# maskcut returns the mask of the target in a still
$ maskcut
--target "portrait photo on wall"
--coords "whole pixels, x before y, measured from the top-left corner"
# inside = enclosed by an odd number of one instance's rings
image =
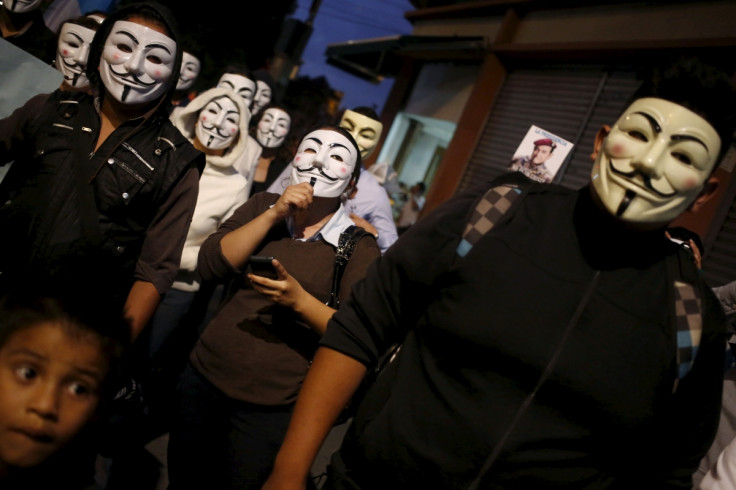
[[[509,166],[509,170],[521,172],[531,179],[541,182],[552,182],[557,172],[574,146],[572,143],[556,135],[536,126],[532,125],[519,145]]]

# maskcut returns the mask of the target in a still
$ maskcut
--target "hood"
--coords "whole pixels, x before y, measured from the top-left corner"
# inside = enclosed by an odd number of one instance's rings
[[[169,8],[159,3],[146,1],[132,4],[117,10],[103,21],[96,33],[90,46],[86,73],[93,91],[99,94],[103,94],[103,86],[98,70],[104,43],[111,31],[113,25],[120,20],[125,20],[135,15],[146,17],[152,16],[161,20],[167,27],[171,34],[170,37],[177,43],[177,52],[168,89],[160,98],[158,104],[158,110],[168,110],[171,104],[171,99],[175,91],[182,58],[181,37],[177,21]]]
[[[230,167],[243,153],[248,142],[248,131],[251,115],[242,98],[237,94],[228,88],[212,88],[199,95],[185,106],[174,111],[171,116],[171,120],[174,125],[192,144],[196,138],[195,129],[200,111],[212,100],[223,96],[227,96],[236,103],[241,115],[239,125],[239,136],[235,144],[229,148],[222,156],[206,155],[207,164],[221,168]]]

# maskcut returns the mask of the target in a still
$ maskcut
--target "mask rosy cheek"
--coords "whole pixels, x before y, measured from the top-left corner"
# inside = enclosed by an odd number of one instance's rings
[[[62,53],[65,57],[66,56],[69,54],[68,50],[64,49],[63,51],[62,49]]]
[[[614,156],[620,156],[623,152],[624,149],[622,145],[617,143],[616,145],[615,143],[611,149],[611,154]]]
[[[207,120],[207,116],[202,115],[204,116],[201,117],[201,121],[204,122],[208,121]]]
[[[295,159],[296,162],[299,162],[301,158],[300,156],[296,156]]]

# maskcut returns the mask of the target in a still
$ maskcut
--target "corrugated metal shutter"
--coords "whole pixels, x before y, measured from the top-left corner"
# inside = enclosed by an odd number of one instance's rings
[[[608,70],[602,67],[557,65],[553,67],[522,68],[510,71],[489,117],[481,137],[459,186],[460,191],[480,181],[487,181],[506,172],[511,158],[531,125],[536,125],[569,141],[576,145],[556,177],[556,182],[571,188],[579,188],[587,183],[592,162],[590,158],[595,134],[602,124],[612,124],[624,108],[628,99],[640,84],[633,69]]]

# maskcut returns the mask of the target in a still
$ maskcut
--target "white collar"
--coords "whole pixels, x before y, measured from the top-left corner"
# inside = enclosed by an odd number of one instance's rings
[[[339,245],[339,238],[341,233],[350,226],[355,224],[349,217],[349,213],[342,203],[330,219],[319,231],[309,238],[297,239],[303,241],[317,241],[320,237],[335,247]],[[293,218],[289,217],[287,221],[287,225],[289,232],[293,238]]]

